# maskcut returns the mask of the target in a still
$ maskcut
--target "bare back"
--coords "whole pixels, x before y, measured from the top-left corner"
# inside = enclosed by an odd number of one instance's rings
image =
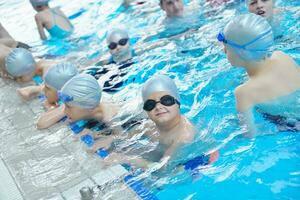
[[[300,90],[300,70],[294,60],[287,55],[282,52],[277,51],[273,53],[272,57],[265,62],[264,69],[259,75],[251,77],[250,80],[245,83],[237,88],[236,93],[237,102],[239,111],[246,111],[257,104],[270,102],[282,97],[286,96]]]
[[[67,17],[64,14],[59,8],[51,8],[47,9],[38,13],[36,18],[37,18],[41,21],[43,25],[46,29],[50,29],[54,26],[56,25],[65,30],[70,30],[71,28],[70,24]]]

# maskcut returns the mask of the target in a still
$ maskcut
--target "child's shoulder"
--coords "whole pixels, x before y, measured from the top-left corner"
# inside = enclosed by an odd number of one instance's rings
[[[48,10],[45,10],[41,11],[35,14],[35,18],[38,19],[45,18],[43,17],[47,16],[49,11]]]

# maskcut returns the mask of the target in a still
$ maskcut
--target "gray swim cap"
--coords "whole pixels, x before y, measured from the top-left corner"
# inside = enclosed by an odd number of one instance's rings
[[[92,109],[98,106],[100,102],[101,97],[102,89],[95,78],[92,76],[88,74],[78,74],[65,83],[61,90],[60,94],[63,98],[61,100],[68,104],[72,106],[80,107],[81,108]]]
[[[57,91],[61,89],[65,83],[73,77],[78,74],[78,70],[76,66],[74,64],[67,62],[63,63],[61,63],[54,66],[49,69],[46,73],[44,77],[45,83],[48,86],[56,90]]]
[[[249,14],[241,15],[236,17],[227,24],[224,29],[224,33],[225,39],[224,43],[237,54],[243,59],[249,61],[254,60],[258,61],[263,59],[271,55],[272,51],[273,42],[274,42],[272,29],[270,25],[265,18],[251,13]]]
[[[180,97],[178,91],[178,90],[173,80],[168,77],[169,76],[163,75],[155,75],[155,76],[148,80],[147,81],[143,86],[142,89],[142,97],[144,102],[148,99],[150,95],[156,92],[163,92],[163,91],[167,92],[174,97],[175,97],[176,100],[180,101]]]
[[[50,0],[30,0],[30,3],[33,5],[31,6],[37,7],[35,6],[40,6],[47,5],[48,4]]]
[[[246,6],[248,7],[250,2],[252,1],[250,0],[245,0]],[[275,4],[275,0],[272,0],[272,3]]]
[[[117,42],[121,39],[129,38],[129,36],[127,32],[128,31],[122,30],[124,29],[115,28],[111,30],[107,33],[107,35],[106,40],[108,44],[111,42]]]
[[[14,77],[18,77],[32,73],[35,69],[36,65],[36,63],[32,55],[28,50],[21,48],[15,48],[6,56],[5,61],[5,66],[6,70],[10,75]]]

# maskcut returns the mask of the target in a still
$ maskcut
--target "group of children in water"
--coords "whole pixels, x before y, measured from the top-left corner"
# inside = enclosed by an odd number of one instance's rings
[[[141,95],[143,100],[143,109],[150,120],[146,118],[137,120],[126,116],[122,110],[122,106],[113,102],[106,102],[102,100],[103,87],[97,81],[95,77],[87,73],[79,72],[78,67],[72,63],[47,60],[36,61],[29,50],[19,47],[17,42],[12,39],[8,33],[4,38],[1,30],[0,57],[0,66],[2,78],[8,77],[16,81],[27,82],[37,75],[43,77],[43,85],[35,85],[17,90],[24,99],[28,99],[39,94],[43,91],[46,97],[46,112],[41,115],[37,125],[39,129],[47,128],[56,123],[66,116],[71,123],[80,120],[95,120],[103,124],[102,130],[93,136],[96,141],[91,148],[94,153],[100,148],[109,150],[109,155],[103,161],[109,165],[117,163],[129,163],[135,166],[145,168],[150,167],[154,163],[162,163],[163,167],[174,156],[181,146],[191,143],[198,132],[190,121],[180,113],[181,100],[179,92],[174,81],[166,75],[153,75],[142,87]],[[225,54],[231,65],[245,68],[249,78],[246,82],[236,88],[235,93],[237,109],[241,115],[241,123],[247,125],[250,135],[256,133],[253,115],[253,108],[259,107],[262,112],[288,119],[292,118],[296,121],[300,119],[299,101],[300,97],[300,69],[292,58],[280,51],[274,51],[274,38],[272,28],[268,21],[272,20],[274,5],[274,0],[245,0],[251,13],[234,17],[217,36],[217,40],[223,44]],[[64,38],[71,34],[74,27],[62,11],[56,8],[52,9],[48,4],[49,0],[30,0],[33,7],[37,12],[35,18],[41,39],[46,39],[44,27],[52,37]],[[117,65],[129,63],[135,53],[131,49],[127,32],[120,29],[112,29],[107,35],[107,44],[112,58],[106,60],[102,60],[97,63],[105,68],[108,63]],[[126,151],[121,151],[116,147],[120,141],[132,138],[142,132],[148,142],[157,142],[155,146],[151,147],[142,155],[134,155]],[[182,0],[160,0],[159,4],[169,18],[180,17],[184,14],[184,5]],[[218,151],[198,153],[207,155],[207,164],[214,162],[218,157]],[[89,131],[83,131],[79,136],[84,136]],[[148,154],[155,154],[154,159],[150,159]],[[7,45],[10,40],[11,45]]]

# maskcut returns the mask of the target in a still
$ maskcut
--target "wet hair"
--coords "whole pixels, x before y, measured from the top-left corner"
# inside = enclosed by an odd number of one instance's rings
[[[225,38],[228,42],[224,42],[226,46],[235,52],[238,56],[244,60],[252,60],[256,61],[264,59],[265,57],[269,57],[272,53],[272,49],[274,40],[273,35],[272,29],[270,25],[266,19],[260,16],[251,13],[249,14],[241,15],[234,18],[225,26],[224,30],[224,34]],[[231,45],[230,42],[235,44],[237,45]]]

